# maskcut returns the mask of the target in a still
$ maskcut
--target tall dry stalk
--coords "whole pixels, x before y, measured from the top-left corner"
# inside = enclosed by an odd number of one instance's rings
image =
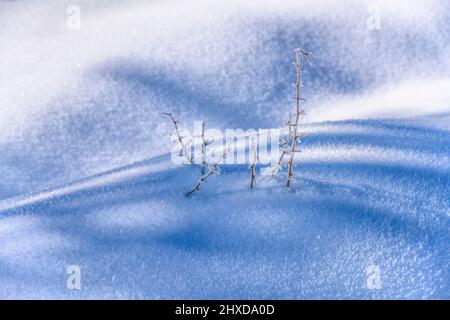
[[[296,68],[296,77],[297,79],[295,87],[296,87],[296,112],[294,115],[295,119],[294,123],[289,122],[288,125],[292,130],[291,139],[291,144],[289,152],[288,168],[287,187],[291,187],[292,183],[293,175],[293,171],[294,155],[300,151],[296,148],[301,139],[301,135],[299,130],[300,118],[304,115],[304,111],[301,108],[301,102],[305,100],[301,96],[301,89],[302,85],[301,78],[301,57],[303,56],[307,59],[310,64],[312,63],[311,58],[311,53],[305,51],[301,49],[296,49],[296,60],[295,64]]]
[[[301,118],[305,114],[302,108],[301,102],[306,100],[301,97],[302,80],[301,82],[302,71],[301,58],[305,57],[310,65],[312,64],[311,53],[301,49],[295,49],[296,56],[296,60],[294,64],[296,68],[296,81],[295,85],[296,91],[296,112],[293,114],[289,114],[289,119],[287,123],[289,131],[288,135],[282,144],[282,152],[278,161],[272,173],[273,175],[277,174],[283,164],[285,157],[289,157],[287,164],[288,166],[287,187],[291,187],[293,182],[293,171],[294,159],[295,153],[301,152],[298,148],[302,136],[299,127]]]

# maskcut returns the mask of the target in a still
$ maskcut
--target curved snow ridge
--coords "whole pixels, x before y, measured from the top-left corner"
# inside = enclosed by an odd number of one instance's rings
[[[431,126],[420,127],[414,126],[405,127],[409,122],[396,121],[392,122],[367,120],[351,121],[347,120],[342,122],[328,122],[305,125],[303,129],[308,138],[299,155],[294,160],[301,164],[328,163],[332,165],[336,163],[378,165],[409,168],[409,169],[433,171],[444,178],[447,178],[450,171],[450,155],[447,150],[442,149],[448,138],[448,131],[436,130]],[[165,154],[154,158],[102,173],[58,187],[26,195],[18,196],[0,201],[0,214],[38,203],[101,187],[105,187],[169,169],[175,165],[170,160],[170,154]],[[237,151],[248,148],[246,139],[240,139],[241,143],[236,143],[235,147]],[[283,134],[283,129],[279,129],[281,134]]]
[[[23,195],[7,199],[0,202],[0,215],[7,213],[13,213],[15,210],[35,204],[70,195],[80,192],[113,185],[119,183],[135,179],[135,178],[166,170],[170,168],[172,162],[168,161],[169,155],[164,155],[151,160],[133,164],[128,166],[106,172],[52,189],[35,193],[30,195]]]
[[[295,162],[336,162],[359,163],[371,164],[400,165],[415,169],[429,169],[444,173],[450,172],[450,159],[446,156],[440,156],[436,154],[428,153],[409,149],[400,149],[386,148],[375,146],[370,146],[345,145],[341,146],[322,146],[305,148]]]
[[[440,126],[439,120],[445,121],[450,118],[446,115],[438,118],[419,118],[396,120],[350,120],[335,122],[325,122],[306,125],[302,129],[306,137],[302,148],[302,152],[296,160],[306,162],[340,162],[374,164],[381,164],[389,166],[400,166],[420,170],[432,170],[447,177],[450,167],[450,151],[447,144],[450,138],[448,125]]]
[[[377,146],[357,145],[319,145],[317,146],[307,146],[295,160],[298,163],[328,163],[332,164],[337,162],[346,163],[379,164],[395,166],[400,165],[413,169],[432,170],[445,175],[450,171],[450,159],[446,156],[441,156],[431,153],[408,149],[396,149]],[[170,153],[156,159],[134,164],[99,174],[55,188],[35,193],[30,195],[26,195],[10,198],[0,202],[0,214],[16,210],[24,207],[77,193],[102,187],[106,187],[132,180],[143,176],[168,170],[175,166],[170,160]],[[245,148],[245,145],[236,145],[238,149]]]

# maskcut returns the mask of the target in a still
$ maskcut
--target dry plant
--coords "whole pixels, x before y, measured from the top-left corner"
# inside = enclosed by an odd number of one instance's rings
[[[209,169],[207,173],[200,177],[200,178],[196,184],[190,191],[186,193],[186,197],[189,197],[194,193],[200,190],[200,187],[206,182],[208,178],[218,173],[219,171],[219,163],[223,160],[227,153],[228,152],[228,148],[226,148],[221,155],[214,163],[209,166]]]
[[[298,148],[303,136],[300,130],[300,123],[302,118],[305,114],[302,108],[302,102],[306,100],[301,96],[302,80],[301,82],[302,71],[301,67],[302,57],[306,58],[307,62],[312,65],[311,53],[301,49],[295,49],[296,59],[294,63],[296,70],[296,82],[294,86],[296,89],[296,112],[288,115],[288,121],[286,124],[288,128],[288,134],[281,144],[282,150],[280,157],[272,173],[274,177],[280,170],[285,162],[287,165],[287,180],[286,185],[289,189],[292,186],[294,174],[294,160],[295,154],[301,152]],[[201,186],[212,176],[219,172],[219,164],[225,157],[228,152],[229,146],[227,146],[218,160],[212,163],[208,163],[207,154],[212,151],[207,148],[210,143],[205,136],[205,121],[203,121],[201,135],[196,138],[201,138],[201,150],[202,154],[201,165],[201,173],[202,175],[193,188],[185,194],[188,197],[200,190]],[[178,142],[181,145],[184,156],[190,164],[195,164],[194,157],[188,151],[188,147],[192,141],[186,142],[179,125],[179,121],[175,119],[171,113],[162,113],[168,116],[174,126]],[[250,188],[253,189],[256,183],[256,175],[255,170],[258,157],[254,137],[250,137],[250,147],[252,154],[252,159],[250,159]]]
[[[250,163],[250,171],[251,179],[250,188],[252,189],[254,186],[256,182],[255,166],[256,166],[257,159],[257,155],[254,137],[252,137],[251,140],[251,148],[253,157]]]
[[[302,136],[299,126],[302,118],[305,114],[301,107],[301,102],[306,100],[301,95],[302,82],[301,81],[302,72],[301,67],[301,58],[305,57],[310,65],[312,64],[311,53],[301,49],[295,49],[296,57],[294,64],[296,68],[296,82],[294,85],[296,89],[296,112],[289,115],[287,125],[289,130],[288,135],[282,144],[282,152],[276,166],[273,171],[273,175],[277,174],[283,164],[286,157],[288,157],[287,164],[288,168],[287,181],[286,186],[291,188],[293,180],[293,167],[295,154],[300,152],[298,145],[300,144]]]
[[[213,163],[209,165],[207,162],[207,155],[208,151],[207,147],[212,143],[205,138],[205,121],[203,121],[201,135],[198,137],[202,139],[201,153],[202,151],[201,168],[201,173],[202,175],[199,180],[193,188],[193,189],[185,194],[187,197],[191,196],[194,192],[199,191],[201,186],[206,182],[208,178],[218,173],[219,169],[219,163],[223,160],[226,155],[228,151],[228,146],[218,160]],[[196,164],[192,155],[189,155],[188,148],[189,144],[193,141],[184,142],[186,137],[182,135],[182,131],[179,120],[176,120],[174,116],[170,113],[164,113],[162,114],[168,116],[174,127],[178,142],[182,149],[184,156],[190,164]],[[209,170],[206,172],[207,168]]]
[[[201,169],[202,174],[205,174],[207,167],[206,156],[207,152],[207,148],[208,146],[211,142],[205,139],[205,121],[202,121],[202,129],[200,137],[202,141],[201,152],[202,152]]]
[[[290,126],[288,126],[288,134],[286,138],[281,142],[282,152],[276,165],[274,169],[273,170],[272,175],[275,176],[279,171],[283,163],[284,159],[284,158],[288,152],[288,148],[290,140],[292,136],[292,127]],[[288,118],[288,120],[287,124],[291,123],[291,121],[292,115],[290,114]]]
[[[187,159],[190,164],[194,164],[193,156],[189,154],[187,149],[188,145],[193,141],[189,140],[186,144],[184,140],[185,137],[182,135],[180,126],[179,125],[179,121],[175,119],[171,113],[162,113],[165,115],[169,117],[174,126],[178,141],[180,144],[182,148],[184,156]]]

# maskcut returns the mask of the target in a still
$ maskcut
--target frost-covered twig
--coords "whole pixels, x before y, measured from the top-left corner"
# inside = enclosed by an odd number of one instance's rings
[[[207,148],[211,143],[211,141],[207,140],[205,136],[205,126],[206,122],[204,121],[202,121],[201,135],[196,135],[195,138],[200,138],[201,140],[201,173],[204,174],[205,174],[207,167],[207,163],[206,159],[207,155]]]
[[[191,156],[188,155],[187,144],[184,142],[183,137],[181,134],[179,126],[178,127],[179,121],[175,119],[171,113],[162,113],[165,115],[169,117],[173,124],[176,132],[177,138],[179,142],[182,147],[184,156],[188,160],[190,164],[194,164],[194,162],[191,154]]]
[[[292,183],[293,171],[293,164],[294,156],[297,144],[297,140],[298,126],[301,113],[301,61],[300,56],[301,58],[301,53],[300,49],[296,49],[296,64],[295,62],[297,79],[296,84],[296,107],[295,122],[293,123],[289,122],[287,126],[292,127],[292,140],[290,148],[290,157],[288,161],[288,170],[287,187],[290,187]]]
[[[209,171],[201,177],[194,187],[193,188],[193,189],[186,193],[186,197],[190,197],[192,194],[200,190],[200,187],[206,182],[208,178],[217,173],[217,172],[219,168],[219,163],[223,160],[226,155],[228,151],[228,147],[227,149],[225,149],[220,158],[209,167]]]
[[[251,180],[250,188],[253,188],[256,181],[255,167],[257,160],[257,155],[254,138],[252,138],[251,141],[251,147],[253,154],[253,158],[250,164],[250,168]]]
[[[208,147],[209,143],[205,138],[205,121],[203,121],[202,124],[202,131],[201,135],[202,143],[202,150],[201,148],[202,154],[202,174],[205,174],[207,166],[206,159],[207,145]]]
[[[287,126],[292,127],[291,144],[289,152],[288,168],[287,187],[291,187],[292,183],[293,173],[293,166],[295,152],[296,153],[300,151],[297,148],[298,143],[302,137],[299,133],[299,125],[300,119],[304,114],[301,108],[301,102],[303,99],[301,96],[301,58],[303,55],[307,59],[310,64],[312,64],[311,53],[305,51],[301,49],[296,49],[296,63],[295,61],[297,79],[295,87],[296,87],[296,107],[295,120],[293,123],[289,122]]]
[[[291,126],[287,126],[289,127],[289,131],[288,135],[284,141],[282,143],[282,150],[283,150],[275,167],[272,172],[272,176],[275,176],[278,172],[283,164],[284,158],[288,153],[288,148],[290,140],[292,136],[292,128]],[[288,123],[292,122],[291,121],[291,115],[289,115],[289,119]]]
[[[302,136],[299,129],[300,120],[305,114],[301,108],[301,102],[306,100],[301,97],[301,86],[302,88],[301,79],[301,57],[304,56],[310,64],[312,64],[311,53],[301,49],[296,49],[296,61],[294,64],[296,67],[296,76],[297,80],[294,85],[296,89],[296,112],[289,115],[289,119],[286,125],[287,125],[289,131],[288,135],[281,145],[282,151],[278,161],[273,170],[271,175],[275,176],[278,172],[283,164],[285,157],[289,156],[288,163],[288,168],[287,187],[292,186],[294,157],[295,153],[301,152],[296,148],[301,140]]]

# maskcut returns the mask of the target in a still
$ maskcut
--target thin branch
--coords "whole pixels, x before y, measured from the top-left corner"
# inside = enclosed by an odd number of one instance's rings
[[[296,68],[296,77],[297,79],[295,87],[296,87],[296,113],[294,114],[295,118],[294,122],[289,121],[289,127],[292,128],[292,133],[291,144],[289,152],[290,157],[288,161],[288,168],[287,187],[291,187],[292,184],[293,172],[294,155],[300,151],[296,149],[299,141],[300,141],[301,137],[299,133],[299,123],[304,114],[301,108],[301,102],[303,99],[301,96],[301,89],[302,85],[301,80],[301,57],[304,56],[310,64],[312,64],[311,53],[301,49],[296,49],[296,60],[295,64]],[[286,154],[286,152],[283,153]]]
[[[197,183],[192,190],[186,193],[186,197],[190,197],[194,192],[199,191],[201,186],[205,183],[208,178],[216,173],[218,166],[217,162],[216,164],[212,165],[208,173],[201,177],[199,181]]]
[[[257,154],[256,150],[255,143],[254,139],[252,137],[252,146],[251,146],[253,154],[253,159],[250,165],[251,181],[250,188],[252,189],[254,185],[256,182],[255,167],[257,159]]]
[[[292,136],[292,126],[287,125],[289,130],[288,135],[284,141],[282,142],[282,146],[283,150],[275,167],[272,171],[272,176],[274,176],[277,174],[281,167],[285,156],[286,156],[288,150],[287,150],[290,140]],[[292,119],[292,115],[290,113],[288,123],[290,123]]]
[[[178,125],[179,122],[176,120],[175,119],[171,113],[162,113],[165,115],[169,117],[173,124],[176,132],[177,138],[179,142],[182,147],[184,156],[188,160],[190,164],[194,164],[194,162],[191,156],[188,155],[187,146],[190,142],[190,141],[186,144],[183,139],[185,137],[181,135],[180,129]]]
[[[226,148],[219,159],[214,163],[210,166],[209,170],[206,174],[202,176],[193,188],[193,189],[186,193],[184,196],[189,197],[194,193],[200,190],[200,187],[206,182],[208,178],[217,173],[219,167],[219,163],[223,160],[226,155],[228,151],[228,148]]]
[[[201,135],[202,143],[202,174],[205,174],[206,170],[206,149],[208,145],[208,143],[205,138],[205,121],[203,121],[202,124],[202,131]]]
[[[211,144],[211,142],[206,139],[205,134],[205,126],[206,122],[202,120],[202,124],[201,133],[200,135],[193,136],[196,138],[200,138],[201,140],[201,173],[204,174],[205,174],[207,165],[206,159],[207,151],[207,146]]]
[[[304,58],[305,56],[307,60],[310,65],[312,65],[313,61],[312,63],[312,53],[308,51],[306,51],[302,49],[297,49],[297,51],[298,51],[302,54],[303,54]]]
[[[276,166],[275,167],[272,172],[272,176],[275,176],[277,174],[281,167],[285,156],[287,155],[288,151],[286,148],[284,148],[281,154]],[[286,143],[286,146],[289,142],[290,138],[289,136],[288,138],[285,143]]]

